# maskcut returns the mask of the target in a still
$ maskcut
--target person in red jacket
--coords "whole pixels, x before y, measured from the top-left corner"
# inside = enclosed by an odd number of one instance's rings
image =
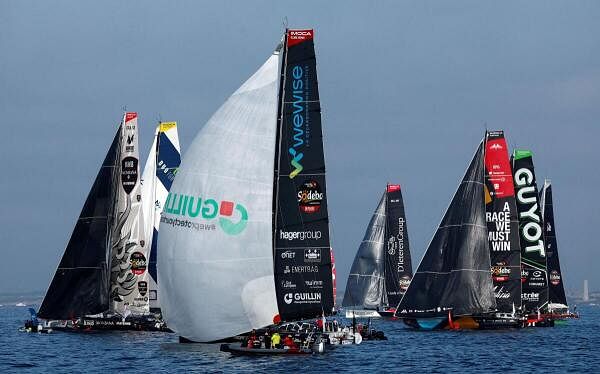
[[[287,335],[285,339],[284,340],[284,346],[289,349],[292,350],[297,350],[298,348],[295,343],[291,335]]]

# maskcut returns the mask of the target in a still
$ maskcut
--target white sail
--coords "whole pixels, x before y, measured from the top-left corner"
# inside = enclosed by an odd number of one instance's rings
[[[274,281],[272,231],[274,160],[275,154],[279,55],[276,51],[258,71],[235,92],[213,116],[195,138],[184,158],[165,204],[160,226],[158,261],[159,290],[163,315],[169,327],[185,338],[201,342],[223,339],[259,327],[269,325],[278,313]]]
[[[111,306],[110,311],[124,316],[131,314],[144,314],[149,312],[148,293],[148,279],[147,264],[150,245],[145,242],[139,172],[137,113],[126,113],[123,118],[120,149],[118,188],[115,204],[115,216],[111,230]]]
[[[149,296],[150,308],[160,308],[156,269],[157,238],[162,210],[169,191],[180,163],[180,148],[176,122],[161,122],[156,128],[154,140],[147,159],[141,181],[144,223],[144,232],[146,236],[146,241],[150,246],[150,253],[148,267],[149,279]]]

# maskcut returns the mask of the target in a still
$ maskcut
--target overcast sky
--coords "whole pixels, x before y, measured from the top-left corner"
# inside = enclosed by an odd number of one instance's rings
[[[139,113],[141,149],[147,152],[157,120],[178,121],[183,152],[214,111],[265,61],[281,38],[285,16],[291,28],[314,28],[323,118],[329,204],[339,286],[343,288],[358,245],[387,182],[400,183],[403,188],[411,250],[416,266],[433,234],[485,129],[504,129],[511,147],[529,147],[533,152],[539,182],[549,176],[553,180],[558,244],[567,288],[581,290],[583,279],[589,279],[591,289],[600,289],[598,231],[600,227],[598,148],[600,140],[600,2],[594,1],[375,1],[241,1],[237,2],[165,1],[0,1],[0,150],[3,172],[0,181],[0,292],[45,291],[50,281],[125,107]]]

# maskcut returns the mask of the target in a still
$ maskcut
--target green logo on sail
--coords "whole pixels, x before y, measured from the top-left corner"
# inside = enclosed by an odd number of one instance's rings
[[[230,235],[238,235],[246,228],[248,219],[248,212],[244,206],[230,201],[223,201],[219,202],[213,199],[204,199],[203,198],[180,194],[173,194],[169,193],[166,200],[164,208],[164,213],[185,216],[192,218],[200,217],[206,220],[212,220],[218,218],[218,224],[224,232]],[[238,212],[240,217],[237,221],[233,221],[234,210]]]

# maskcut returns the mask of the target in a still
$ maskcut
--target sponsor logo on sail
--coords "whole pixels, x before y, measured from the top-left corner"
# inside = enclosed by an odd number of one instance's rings
[[[549,275],[549,279],[551,284],[555,286],[559,285],[561,280],[561,276],[559,272],[556,270],[552,270]]]
[[[506,290],[505,290],[503,286],[502,287],[498,286],[494,286],[494,290],[495,298],[498,299],[509,299],[510,297],[510,292]]]
[[[312,288],[321,289],[323,286],[323,281],[321,280],[305,280],[304,282],[307,287]]]
[[[535,302],[539,301],[539,293],[535,292],[525,292],[527,293],[522,293],[522,297],[523,301],[531,302]]]
[[[286,293],[284,296],[284,302],[289,305],[293,303],[296,304],[317,304],[321,303],[321,293],[315,292],[309,293]]]
[[[292,266],[286,265],[284,269],[284,274],[295,273],[316,273],[319,271],[319,267],[315,265],[302,265]]]
[[[521,204],[526,206],[525,210],[519,213],[521,236],[525,244],[524,253],[536,252],[540,257],[546,257],[542,233],[541,220],[539,214],[536,189],[534,182],[533,172],[527,168],[524,167],[519,169],[515,172],[514,179],[517,186],[517,201]]]
[[[134,188],[137,182],[138,178],[138,159],[134,157],[129,156],[124,158],[121,165],[121,180],[122,186],[124,190],[127,194],[130,194]]]
[[[322,232],[319,230],[295,231],[286,231],[280,230],[280,239],[292,241],[293,240],[302,240],[300,241],[309,240],[319,240],[322,236]]]
[[[399,280],[399,287],[401,292],[406,292],[411,282],[411,277],[408,275],[403,275]]]
[[[288,178],[292,179],[298,175],[303,170],[303,166],[301,162],[304,156],[302,150],[305,147],[306,133],[309,128],[308,121],[306,99],[307,78],[306,71],[307,67],[303,67],[299,65],[296,65],[291,68],[292,108],[291,120],[292,126],[292,139],[290,139],[292,146],[287,149],[292,158],[290,162],[292,169]]]
[[[140,275],[144,273],[145,272],[147,267],[147,263],[146,258],[142,252],[133,252],[130,257],[131,269],[132,273],[136,275]]]
[[[321,249],[319,248],[313,248],[309,249],[304,249],[304,262],[316,262],[320,263],[321,261]]]
[[[310,214],[319,212],[322,202],[324,198],[324,194],[321,189],[318,183],[314,180],[306,180],[299,188],[297,194],[297,200],[299,205],[299,209],[304,213]]]
[[[281,258],[284,259],[294,259],[296,254],[294,251],[288,251],[290,250],[281,253]]]
[[[145,296],[148,290],[148,283],[145,281],[139,281],[137,284],[138,288],[138,292],[139,292],[141,296]]]
[[[222,231],[230,235],[237,235],[244,231],[247,225],[248,217],[248,213],[246,207],[242,204],[224,200],[220,202],[212,198],[205,199],[183,194],[169,193],[165,202],[164,213],[211,221],[218,219],[218,224]],[[190,228],[197,230],[206,230],[210,231],[214,226],[187,221],[185,223],[176,225]],[[161,221],[171,225],[176,226],[172,218],[161,217]],[[233,219],[234,211],[237,212],[238,219]]]
[[[492,277],[495,282],[501,282],[508,281],[510,277],[511,271],[510,267],[507,266],[505,262],[501,262],[496,265],[497,266],[492,266],[491,270],[492,274]]]
[[[287,280],[283,280],[282,282],[281,280],[281,287],[285,289],[294,289],[297,287],[296,284],[291,281]]]

